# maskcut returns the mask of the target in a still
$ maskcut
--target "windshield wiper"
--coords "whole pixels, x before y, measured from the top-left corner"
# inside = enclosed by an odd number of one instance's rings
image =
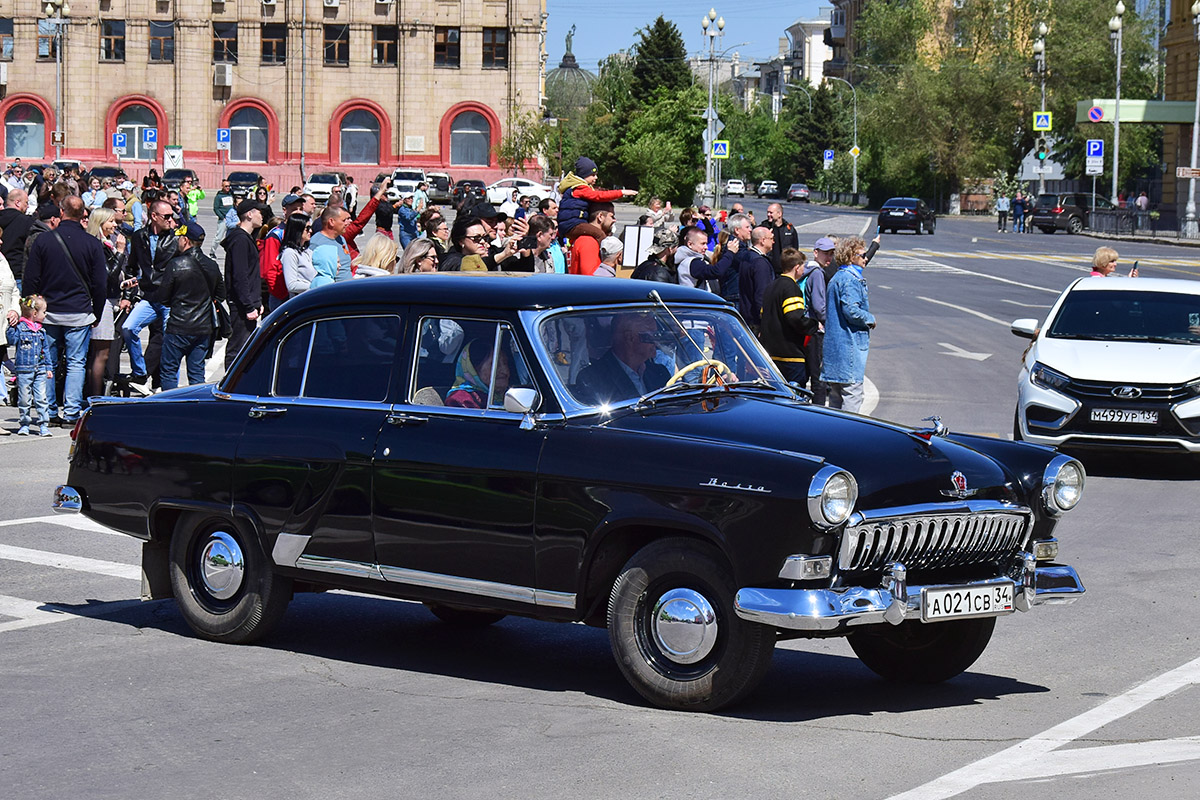
[[[651,391],[641,397],[633,407],[639,410],[647,406],[652,406],[656,400],[670,394],[686,391],[702,391],[713,388],[718,388],[706,383],[685,381],[679,381]]]

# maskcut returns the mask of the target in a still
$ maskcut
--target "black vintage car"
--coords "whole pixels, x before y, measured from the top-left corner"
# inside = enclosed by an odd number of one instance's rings
[[[74,432],[68,482],[57,490],[55,504],[142,539],[146,598],[174,596],[187,623],[205,639],[241,643],[263,637],[279,621],[294,591],[330,586],[416,600],[450,624],[483,626],[510,614],[607,627],[619,670],[649,702],[674,709],[712,710],[736,701],[756,686],[781,638],[845,636],[867,666],[889,679],[940,682],[968,668],[985,649],[997,617],[1044,603],[1069,603],[1084,591],[1074,569],[1057,563],[1056,523],[1079,499],[1084,480],[1081,464],[1048,448],[932,429],[917,430],[811,405],[801,390],[786,384],[736,312],[713,294],[677,286],[581,276],[430,275],[372,278],[313,290],[285,303],[268,318],[220,384],[182,388],[141,400],[96,399]]]

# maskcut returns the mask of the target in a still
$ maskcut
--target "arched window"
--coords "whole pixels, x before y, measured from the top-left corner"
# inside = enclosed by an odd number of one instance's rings
[[[342,118],[340,130],[340,162],[347,164],[378,164],[380,151],[380,122],[371,112],[364,109],[355,109]]]
[[[477,112],[465,111],[454,118],[451,125],[450,159],[452,165],[471,165],[488,166],[490,162],[489,154],[490,144],[490,126],[485,117]]]
[[[126,134],[127,148],[127,158],[151,161],[155,161],[159,154],[158,149],[148,149],[143,146],[142,135],[143,130],[149,128],[157,128],[157,120],[153,112],[144,105],[130,105],[122,110],[117,121],[117,131]]]
[[[268,120],[260,110],[249,106],[244,106],[233,113],[228,124],[231,130],[230,162],[245,162],[266,163],[268,151]]]
[[[5,157],[10,158],[23,158],[40,159],[45,157],[45,121],[41,111],[29,103],[20,103],[13,106],[5,117]]]

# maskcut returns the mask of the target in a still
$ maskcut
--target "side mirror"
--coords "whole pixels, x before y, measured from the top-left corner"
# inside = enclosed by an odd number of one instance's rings
[[[1038,319],[1017,319],[1011,325],[1011,332],[1015,335],[1024,338],[1033,339],[1037,336],[1040,326]]]
[[[504,399],[504,410],[511,413],[529,414],[537,407],[539,399],[537,390],[533,388],[521,387],[515,387],[507,390]]]

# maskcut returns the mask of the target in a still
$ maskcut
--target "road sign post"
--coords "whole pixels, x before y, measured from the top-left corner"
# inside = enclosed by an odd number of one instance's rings
[[[1044,111],[1033,112],[1033,130],[1039,132],[1048,132],[1052,130],[1052,112]]]
[[[117,132],[112,135],[112,152],[119,157],[125,155],[127,151],[127,135],[122,132]]]
[[[156,150],[158,144],[156,128],[142,128],[142,148],[148,150]]]
[[[231,128],[216,128],[216,147],[218,160],[221,165],[222,174],[223,181],[225,177],[226,164],[228,159],[228,153],[231,148]],[[222,158],[222,151],[226,152],[224,158]]]
[[[833,149],[825,149],[823,152],[823,168],[829,171],[832,167],[834,162],[835,152]]]

